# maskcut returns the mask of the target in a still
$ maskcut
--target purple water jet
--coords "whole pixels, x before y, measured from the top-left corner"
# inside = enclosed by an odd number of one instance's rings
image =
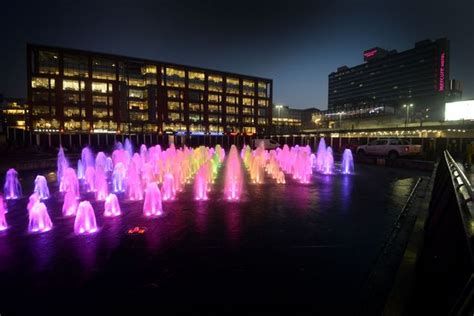
[[[9,200],[10,199],[15,199],[19,198],[22,194],[22,192],[21,185],[18,179],[18,174],[16,170],[12,168],[6,172],[6,177],[4,185],[4,191],[5,199]]]
[[[121,215],[121,210],[117,196],[112,193],[107,196],[107,197],[105,201],[104,208],[104,216],[107,217],[115,217]]]
[[[46,207],[44,203],[40,202],[36,202],[33,206],[29,212],[29,220],[28,231],[32,233],[41,232],[46,232],[52,229],[53,225],[50,218]]]
[[[166,173],[164,177],[161,192],[162,197],[163,201],[174,200],[176,195],[174,176],[170,173]]]
[[[46,178],[44,176],[38,175],[35,180],[34,183],[35,183],[34,192],[38,194],[40,199],[43,200],[48,199],[50,196],[49,188],[48,187]]]
[[[82,201],[78,207],[74,225],[74,230],[75,234],[88,234],[96,232],[98,230],[94,210],[92,206],[89,201]]]
[[[343,155],[341,165],[341,173],[344,174],[350,174],[354,173],[354,165],[352,151],[349,149],[345,149],[343,153]]]
[[[0,195],[0,231],[6,230],[8,227],[6,219],[5,214],[7,211],[2,195]]]
[[[78,203],[77,198],[74,192],[71,191],[66,193],[64,197],[64,201],[62,209],[62,215],[66,217],[71,216],[75,216],[77,211]]]
[[[162,207],[161,194],[159,189],[156,183],[151,183],[147,186],[143,210],[143,214],[148,217],[153,216],[157,216],[162,215]]]
[[[228,155],[227,162],[225,168],[225,185],[224,189],[225,195],[228,200],[239,200],[241,195],[242,191],[243,184],[241,163],[239,155],[236,146],[232,145]]]

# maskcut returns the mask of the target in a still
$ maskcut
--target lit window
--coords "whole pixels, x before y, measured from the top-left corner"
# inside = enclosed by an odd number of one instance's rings
[[[49,79],[47,78],[33,77],[31,83],[32,88],[43,88],[48,89],[49,87]]]
[[[92,91],[95,92],[107,93],[107,83],[96,82],[92,82]]]
[[[63,90],[68,91],[79,91],[79,81],[71,80],[63,80]]]

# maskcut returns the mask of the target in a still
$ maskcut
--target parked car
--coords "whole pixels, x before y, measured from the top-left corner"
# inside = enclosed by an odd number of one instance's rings
[[[375,140],[365,145],[361,145],[357,147],[356,153],[361,155],[365,155],[387,156],[391,159],[396,159],[397,157],[408,156],[412,156],[421,154],[422,150],[422,145],[411,145],[407,140],[398,138],[389,138],[387,139],[381,139]]]
[[[263,144],[264,148],[269,150],[278,148],[280,145],[279,143],[272,139],[256,139],[254,140],[253,141],[253,146],[254,148],[258,148],[261,144]]]

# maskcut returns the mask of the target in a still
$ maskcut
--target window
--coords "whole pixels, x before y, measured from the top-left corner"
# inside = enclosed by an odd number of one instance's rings
[[[174,90],[168,90],[167,93],[168,98],[173,99],[183,99],[183,93],[182,91]]]
[[[69,55],[65,54],[63,59],[64,63],[64,76],[89,77],[88,68],[88,57]]]
[[[180,121],[181,119],[181,115],[180,113],[172,112],[168,112],[168,119],[172,121]]]
[[[238,122],[237,116],[231,115],[227,115],[226,117],[226,121],[229,123],[234,123]]]
[[[213,94],[209,94],[208,97],[208,101],[212,102],[216,102],[220,103],[222,100],[222,96],[220,95]]]
[[[188,72],[189,86],[190,89],[204,90],[204,73],[196,72],[190,72],[192,71]]]
[[[107,109],[101,108],[94,108],[92,113],[94,118],[106,118],[108,117],[108,113]]]
[[[256,93],[254,91],[255,85],[256,84],[252,81],[248,80],[244,80],[243,83],[243,93],[244,95],[248,95],[252,96]]]
[[[220,123],[222,119],[221,120],[221,116],[217,115],[209,115],[208,120],[210,121],[208,122],[216,123]]]
[[[38,66],[39,70],[38,72],[42,74],[55,74],[55,75],[59,74],[58,59],[58,54],[55,52],[43,51],[39,51],[38,56]]]
[[[63,90],[68,91],[79,91],[79,81],[73,80],[63,80]]]
[[[258,118],[258,124],[261,125],[265,125],[267,124],[267,120],[264,118]]]
[[[129,109],[132,110],[147,110],[148,108],[148,103],[143,101],[129,101]]]
[[[223,128],[222,126],[214,125],[209,125],[209,132],[214,133],[221,133],[223,132]]]
[[[32,79],[31,84],[32,88],[42,88],[49,89],[49,80],[48,78],[32,77]]]
[[[183,104],[182,102],[168,101],[168,110],[178,110],[182,111],[183,109]]]
[[[96,82],[92,82],[92,91],[95,92],[107,93],[107,83]]]
[[[258,115],[261,116],[266,116],[266,109],[258,109]]]
[[[238,97],[231,96],[227,96],[226,98],[226,102],[232,104],[237,104],[238,102]]]
[[[208,78],[208,89],[209,91],[218,92],[223,92],[223,79],[221,76],[213,75],[209,75]]]
[[[92,98],[92,104],[95,105],[106,105],[108,104],[108,100],[107,96],[97,95],[93,95]]]
[[[186,71],[173,68],[166,68],[166,82],[167,86],[184,88],[185,86],[185,80],[184,82],[185,76],[185,72]]]
[[[269,96],[269,90],[267,86],[267,83],[263,82],[258,82],[258,96],[261,97],[268,98]]]
[[[253,106],[254,104],[254,99],[250,98],[243,98],[242,100],[242,104],[244,105]]]
[[[80,104],[80,103],[85,101],[85,96],[84,94],[74,93],[64,93],[63,96],[63,102],[66,104]]]
[[[254,111],[253,113],[253,108],[245,107],[243,107],[243,114],[252,115],[253,115]]]
[[[35,115],[49,115],[50,113],[50,111],[49,106],[34,106],[32,110],[32,114]]]
[[[232,94],[238,94],[239,92],[239,80],[236,78],[226,78],[226,82],[227,86],[226,88],[226,92]]]
[[[259,99],[258,101],[258,105],[260,106],[264,106],[267,107],[268,105],[268,100]]]
[[[208,111],[211,113],[221,112],[221,107],[220,105],[210,104],[208,106]]]
[[[143,90],[135,89],[129,89],[129,97],[134,98],[138,98],[142,99],[147,97],[146,94],[147,93]]]
[[[203,96],[202,93],[195,91],[189,91],[188,96],[190,102],[198,102],[203,100]]]
[[[93,74],[92,72],[92,77],[97,79],[101,79],[116,80],[115,67],[116,66],[113,60],[106,59],[100,58],[94,58],[92,64],[92,68]]]
[[[130,111],[130,120],[133,121],[148,121],[148,113],[144,112],[142,112]]]
[[[156,74],[157,72],[157,67],[153,65],[146,65],[141,68],[141,71],[142,75],[149,74]]]
[[[202,116],[202,114],[198,113],[192,113],[190,114],[189,115],[189,121],[195,122],[200,121],[203,119]]]
[[[193,103],[189,103],[189,111],[202,111],[203,107],[201,104]]]
[[[234,114],[238,113],[237,107],[233,106],[227,106],[226,109],[226,113]]]
[[[243,119],[243,123],[249,124],[253,124],[254,122],[253,118],[251,117],[244,117]]]
[[[81,116],[81,108],[79,107],[71,107],[65,106],[64,109],[64,116],[67,117]],[[84,113],[84,118],[85,116],[85,111],[83,111]]]

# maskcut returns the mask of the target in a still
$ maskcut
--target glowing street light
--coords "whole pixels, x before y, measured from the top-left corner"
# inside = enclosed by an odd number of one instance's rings
[[[407,126],[409,114],[409,109],[413,107],[413,104],[405,104],[404,103],[403,108],[406,108],[406,114],[405,129]]]

